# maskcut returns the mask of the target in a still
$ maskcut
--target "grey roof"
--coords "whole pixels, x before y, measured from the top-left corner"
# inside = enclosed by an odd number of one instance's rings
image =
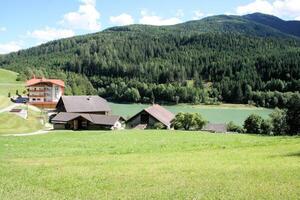
[[[124,119],[120,116],[109,115],[90,114],[72,113],[70,113],[62,112],[58,114],[50,121],[53,123],[66,123],[79,117],[81,117],[93,123],[93,124],[102,125],[109,125],[113,126],[116,122]]]
[[[216,124],[210,123],[206,125],[202,130],[206,131],[210,131],[220,133],[226,133],[227,131],[227,125],[225,124]]]
[[[65,96],[61,97],[61,101],[62,100],[66,110],[66,112],[79,113],[98,112],[109,112],[112,110],[111,109],[107,101],[104,99],[98,96]]]

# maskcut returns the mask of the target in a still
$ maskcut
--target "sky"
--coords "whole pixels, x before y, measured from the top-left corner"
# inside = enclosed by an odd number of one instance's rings
[[[101,31],[112,26],[119,26],[133,24],[171,25],[191,20],[197,20],[209,16],[221,14],[234,15],[242,15],[256,12],[260,12],[274,15],[286,20],[300,20],[300,0],[200,0],[1,0],[0,7],[0,54],[8,53],[35,46],[52,40]]]

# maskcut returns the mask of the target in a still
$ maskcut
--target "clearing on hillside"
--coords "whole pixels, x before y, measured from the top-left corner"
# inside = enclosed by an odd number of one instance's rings
[[[22,94],[25,90],[25,85],[23,82],[17,81],[16,82],[17,76],[18,74],[14,72],[8,70],[2,69],[0,69],[0,96],[8,97],[8,93],[10,92],[13,97],[16,93],[17,90],[22,96]]]

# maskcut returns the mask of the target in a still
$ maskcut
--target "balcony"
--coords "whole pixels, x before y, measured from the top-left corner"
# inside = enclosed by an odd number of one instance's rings
[[[37,90],[29,89],[29,92],[45,92],[49,90],[41,89]]]

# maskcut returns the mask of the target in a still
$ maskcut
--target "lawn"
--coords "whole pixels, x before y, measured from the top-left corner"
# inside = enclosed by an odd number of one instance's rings
[[[0,69],[0,83],[17,83],[16,79],[18,74],[15,72],[3,69]]]
[[[257,108],[257,107],[242,105],[232,105],[232,104],[216,106],[196,105],[188,105],[182,104],[184,105],[163,106],[175,114],[179,112],[197,112],[201,114],[205,119],[213,123],[227,123],[232,121],[239,125],[243,125],[243,123],[248,116],[255,113],[263,117],[263,118],[267,118],[269,114],[274,111],[271,109]],[[113,114],[120,115],[126,118],[132,116],[143,109],[151,105],[139,104],[123,104],[109,103],[113,111]]]
[[[299,199],[300,193],[300,137],[267,137],[251,135],[235,135],[164,131],[132,131],[108,132],[56,132],[50,134],[30,137],[0,137],[0,196],[2,200],[21,199],[115,199]]]
[[[30,110],[29,111],[28,119],[24,119],[14,114],[10,113],[1,113],[0,116],[0,136],[6,134],[11,134],[28,133],[40,130],[44,127],[43,126],[40,120],[43,115],[39,112],[38,112]]]
[[[4,108],[8,106],[12,103],[9,98],[4,96],[0,96],[0,109]]]
[[[21,94],[25,91],[25,86],[23,82],[16,81],[17,75],[17,73],[10,71],[2,69],[0,69],[0,96],[4,96],[7,97],[9,92],[11,93],[11,97],[15,95],[17,90],[18,90],[20,95]]]

